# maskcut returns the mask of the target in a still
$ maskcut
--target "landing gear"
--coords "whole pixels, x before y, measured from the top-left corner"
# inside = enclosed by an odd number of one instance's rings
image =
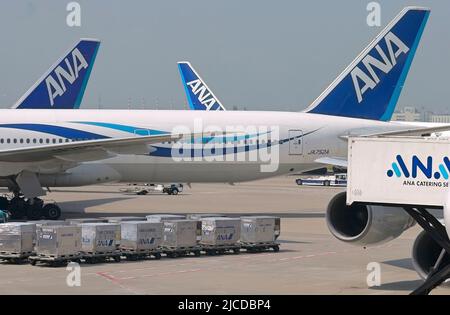
[[[2,209],[7,209],[10,214],[12,219],[21,220],[21,219],[38,220],[44,218],[50,220],[56,220],[60,217],[61,213],[61,209],[55,204],[47,204],[45,205],[43,200],[39,198],[33,198],[27,199],[19,194],[15,194],[13,198],[9,200],[5,197],[0,197],[0,205],[6,206]]]
[[[58,220],[61,215],[61,210],[58,205],[54,204],[48,204],[43,207],[43,212],[45,217],[49,220]]]
[[[413,295],[427,295],[431,293],[431,291],[440,285],[445,281],[450,278],[450,264],[447,259],[450,254],[450,241],[445,228],[439,221],[424,208],[416,207],[404,207],[405,211],[413,217],[417,222],[426,232],[442,249],[442,251],[426,280],[421,286],[411,293]]]

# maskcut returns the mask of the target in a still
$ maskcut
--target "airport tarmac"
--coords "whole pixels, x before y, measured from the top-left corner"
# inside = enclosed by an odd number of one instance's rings
[[[176,197],[158,193],[140,196],[118,192],[125,185],[110,185],[54,190],[45,198],[56,200],[63,209],[63,217],[91,217],[121,215],[144,215],[157,213],[227,213],[235,215],[248,214],[274,214],[282,217],[281,250],[277,253],[268,253],[215,256],[153,260],[137,262],[106,263],[95,265],[81,265],[81,287],[67,287],[66,278],[69,273],[65,268],[54,268],[26,265],[1,264],[0,294],[310,294],[407,294],[422,283],[412,266],[410,255],[412,244],[420,229],[416,227],[403,234],[400,238],[381,246],[366,249],[350,246],[336,240],[328,231],[324,218],[324,212],[329,200],[343,188],[301,187],[294,184],[294,177],[283,177],[268,180],[232,185],[218,184],[195,184]],[[381,286],[369,288],[366,281],[368,274],[367,267],[370,262],[379,262],[381,267]],[[449,294],[450,290],[446,288],[439,288],[432,294]]]

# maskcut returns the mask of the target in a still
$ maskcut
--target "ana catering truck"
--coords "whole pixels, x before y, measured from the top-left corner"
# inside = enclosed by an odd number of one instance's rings
[[[348,160],[348,184],[346,193],[337,196],[331,201],[327,211],[327,221],[331,232],[341,240],[358,245],[368,245],[393,239],[412,226],[411,219],[417,222],[424,230],[417,238],[413,246],[412,257],[414,268],[427,281],[412,293],[427,294],[434,288],[450,277],[450,205],[449,192],[450,170],[450,139],[445,138],[379,137],[366,137],[354,138],[350,137],[349,141]],[[430,208],[443,209],[444,220],[439,220],[435,215],[440,217],[442,212],[430,213]]]
[[[347,203],[360,202],[390,204],[434,206],[442,207],[446,203],[450,172],[450,139],[428,138],[368,138],[350,138],[349,143]]]

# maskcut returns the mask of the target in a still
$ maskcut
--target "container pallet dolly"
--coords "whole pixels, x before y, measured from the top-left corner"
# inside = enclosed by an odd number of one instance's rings
[[[81,252],[81,256],[84,261],[88,264],[102,263],[105,262],[112,260],[115,262],[120,262],[121,260],[121,252],[119,251],[111,251],[109,252]]]
[[[125,257],[127,260],[134,261],[148,259],[152,257],[158,261],[161,257],[161,250],[157,248],[155,249],[130,249],[122,248],[121,251],[121,255]]]
[[[192,254],[196,257],[200,257],[202,250],[202,246],[179,247],[170,247],[164,246],[166,247],[162,247],[162,251],[166,256],[171,258],[182,257],[188,256]]]
[[[4,252],[0,252],[0,261],[4,261],[15,264],[19,264],[23,263],[28,262],[28,258],[34,254],[33,252],[6,252],[2,251]]]
[[[265,242],[263,243],[241,243],[241,248],[245,249],[248,252],[254,253],[259,252],[263,252],[267,251],[271,249],[275,252],[279,252],[279,248],[280,244],[275,242]]]
[[[226,252],[231,252],[235,254],[239,254],[240,253],[241,245],[237,244],[225,245],[209,245],[203,244],[202,246],[202,250],[208,255],[222,255],[228,253]]]
[[[54,267],[64,266],[71,262],[74,262],[81,263],[81,259],[84,257],[80,254],[76,254],[78,255],[63,255],[59,256],[49,255],[42,255],[30,256],[28,259],[31,265],[35,266],[39,263],[45,264]]]

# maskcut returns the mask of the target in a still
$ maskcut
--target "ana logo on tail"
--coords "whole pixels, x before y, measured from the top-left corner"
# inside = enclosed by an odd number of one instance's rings
[[[54,101],[57,96],[62,96],[67,90],[65,81],[72,85],[79,76],[80,71],[83,69],[87,69],[89,65],[79,50],[76,47],[71,53],[71,61],[69,57],[64,59],[65,64],[68,69],[64,69],[60,64],[45,80],[46,85],[51,106],[54,106]]]
[[[202,82],[200,79],[197,79],[186,83],[189,87],[194,95],[197,96],[198,99],[201,104],[207,107],[208,111],[217,101],[207,88]]]
[[[359,104],[362,102],[364,93],[369,89],[374,89],[381,80],[375,72],[374,68],[378,69],[387,74],[392,70],[401,54],[406,54],[410,50],[396,35],[390,32],[384,38],[387,49],[387,54],[378,44],[375,48],[382,60],[380,60],[368,54],[362,61],[366,71],[364,71],[358,66],[352,70],[351,75]],[[362,86],[359,84],[361,83],[365,84]]]

